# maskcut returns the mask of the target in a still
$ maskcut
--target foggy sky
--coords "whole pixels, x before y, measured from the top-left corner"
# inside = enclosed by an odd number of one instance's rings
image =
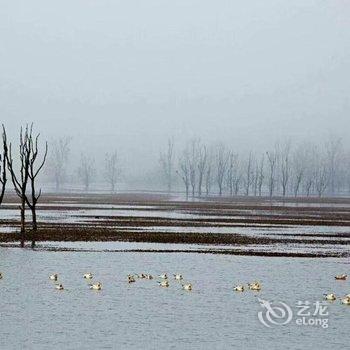
[[[155,155],[168,136],[173,136],[180,142],[194,136],[210,141],[223,141],[235,147],[250,148],[268,147],[275,139],[291,138],[321,140],[330,132],[339,134],[345,143],[349,140],[350,113],[350,3],[345,0],[246,0],[158,0],[122,1],[90,0],[30,1],[0,0],[0,106],[1,118],[11,134],[20,124],[33,121],[44,137],[49,139],[57,135],[72,135],[77,148],[96,146],[99,151],[112,145],[144,162]]]

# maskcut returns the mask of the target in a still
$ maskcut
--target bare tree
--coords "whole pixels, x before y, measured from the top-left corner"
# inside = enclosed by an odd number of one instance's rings
[[[307,152],[308,148],[304,145],[300,145],[292,154],[292,170],[293,168],[291,182],[292,180],[292,190],[295,197],[299,196],[298,195],[306,173],[307,161],[308,155],[307,157]]]
[[[327,187],[329,178],[328,177],[327,169],[325,165],[320,165],[319,167],[315,169],[315,186],[318,196],[321,197]]]
[[[253,177],[253,172],[252,168],[253,158],[252,152],[250,152],[249,155],[246,165],[246,169],[244,181],[245,189],[245,195],[248,196],[249,196],[250,186],[252,185]]]
[[[179,171],[177,171],[184,183],[185,187],[186,194],[186,198],[187,200],[189,195],[190,177],[190,161],[189,156],[188,149],[186,148],[179,159]]]
[[[50,152],[50,156],[48,162],[48,167],[50,172],[54,178],[56,191],[60,190],[62,185],[66,178],[67,166],[70,150],[70,146],[71,138],[67,136],[56,139],[52,143],[52,151]]]
[[[276,149],[274,150],[266,153],[268,161],[269,171],[269,179],[268,184],[269,192],[269,196],[272,197],[274,191],[276,179],[275,180],[276,173],[275,175],[276,171],[277,158],[278,158]]]
[[[35,246],[35,241],[37,230],[37,220],[36,207],[42,192],[40,188],[38,192],[36,192],[36,180],[46,161],[47,154],[48,150],[48,145],[46,141],[45,146],[45,151],[42,160],[39,162],[37,167],[35,166],[38,159],[38,142],[40,134],[33,138],[32,129],[31,127],[29,134],[29,145],[30,149],[29,168],[29,180],[31,192],[30,196],[26,195],[25,199],[27,204],[31,211],[32,215],[32,241],[31,245],[33,249]]]
[[[110,187],[111,192],[114,193],[116,188],[117,183],[119,179],[121,172],[117,150],[112,153],[107,153],[105,157],[105,177]]]
[[[216,153],[216,179],[219,191],[219,195],[221,196],[223,192],[223,183],[225,176],[226,171],[228,162],[228,155],[224,145],[220,144],[217,148]]]
[[[198,148],[198,140],[193,139],[190,143],[190,148],[189,146],[190,151],[189,164],[190,179],[190,183],[192,190],[192,197],[196,196],[195,195],[196,184],[197,178],[197,168]]]
[[[2,125],[2,145],[3,147],[2,154],[0,154],[0,183],[1,187],[0,194],[0,206],[2,202],[4,197],[7,180],[7,171],[6,173],[7,167],[7,154],[8,150],[7,143],[6,131],[4,125]]]
[[[286,197],[286,193],[289,180],[290,176],[290,153],[291,145],[289,141],[287,141],[282,147],[280,151],[280,155],[281,173],[281,177],[282,195]]]
[[[334,136],[336,135],[331,135],[326,143],[326,149],[327,159],[328,167],[327,165],[329,177],[330,189],[331,194],[334,195],[335,193],[335,187],[337,179],[337,171],[339,162],[339,158],[341,151],[342,147],[342,143],[341,138]]]
[[[161,152],[160,155],[160,162],[163,173],[166,180],[168,193],[170,193],[172,188],[173,177],[174,159],[174,142],[173,138],[169,138],[168,141],[167,148],[166,152]]]
[[[25,220],[26,198],[26,191],[29,179],[29,171],[31,154],[30,135],[32,132],[32,125],[29,129],[28,124],[24,131],[21,126],[19,142],[20,142],[19,148],[19,152],[20,168],[17,176],[16,171],[13,163],[12,150],[12,145],[10,142],[8,151],[6,151],[7,157],[7,161],[8,169],[11,175],[12,182],[16,193],[20,200],[20,209],[21,227],[20,231],[21,241],[20,243],[21,247],[24,247],[25,239]]]
[[[207,166],[207,160],[208,156],[207,147],[204,145],[199,144],[198,149],[198,161],[197,165],[198,175],[198,195],[201,196],[202,194],[202,186],[205,173]]]
[[[78,170],[78,174],[84,186],[85,191],[88,191],[90,187],[92,180],[96,173],[96,171],[94,163],[94,159],[85,155],[86,154],[81,154],[80,164]]]
[[[227,181],[227,188],[228,186],[230,196],[233,196],[234,192],[236,178],[238,170],[238,154],[235,154],[231,151],[229,151],[228,157],[227,176],[226,183]]]
[[[265,160],[264,153],[261,157],[260,162],[258,167],[257,178],[258,176],[257,183],[258,191],[260,197],[262,194],[262,189],[264,181],[265,176],[264,175],[264,164]]]
[[[208,154],[208,158],[206,167],[205,176],[205,183],[206,195],[208,196],[210,194],[211,188],[213,182],[212,169],[213,168],[212,155],[210,151]]]

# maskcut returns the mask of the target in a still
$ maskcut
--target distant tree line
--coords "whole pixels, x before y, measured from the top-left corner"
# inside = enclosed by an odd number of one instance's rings
[[[265,151],[241,153],[237,150],[233,150],[221,143],[210,147],[198,139],[192,139],[183,147],[175,158],[174,140],[168,140],[167,151],[161,153],[161,167],[169,192],[172,188],[174,181],[172,174],[176,173],[181,181],[187,197],[207,195],[250,196],[314,196],[350,194],[350,151],[344,149],[341,139],[335,136],[331,136],[321,145],[309,143],[304,143],[293,145],[291,141],[276,143],[272,148]]]

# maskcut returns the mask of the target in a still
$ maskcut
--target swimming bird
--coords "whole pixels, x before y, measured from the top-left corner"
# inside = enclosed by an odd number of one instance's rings
[[[54,287],[58,290],[64,290],[64,288],[62,284],[58,284]]]
[[[180,274],[175,274],[173,275],[175,280],[182,280],[183,278],[184,277]]]
[[[89,280],[93,278],[93,277],[92,273],[85,273],[83,276],[84,279],[88,279]]]
[[[182,284],[182,288],[185,290],[190,291],[192,290],[192,284],[188,283],[190,284]]]
[[[49,279],[53,281],[57,281],[58,279],[58,275],[56,272],[55,274],[51,274],[49,277]]]
[[[168,277],[166,273],[159,275],[158,277],[162,279],[167,279]]]
[[[260,283],[256,281],[256,282],[251,283],[253,284],[248,284],[248,288],[251,290],[258,291],[260,291],[262,287]]]
[[[336,295],[334,293],[330,293],[328,294],[324,294],[326,300],[331,301],[337,300],[336,299]]]
[[[348,296],[346,297],[342,299],[341,298],[341,303],[346,305],[350,305],[350,296]]]
[[[346,280],[348,276],[345,274],[339,274],[341,275],[336,275],[335,278],[337,280]]]
[[[149,274],[146,274],[145,277],[146,279],[151,280],[153,279],[153,276]]]
[[[234,287],[233,290],[239,292],[244,292],[244,286],[242,285],[238,285]]]
[[[169,287],[169,282],[167,280],[163,280],[165,281],[158,282],[159,286],[164,287]]]
[[[0,271],[0,279],[4,278],[3,277],[3,275]]]
[[[131,283],[136,282],[135,277],[133,275],[129,275],[127,276],[128,280],[128,283]]]
[[[97,290],[101,290],[102,288],[102,284],[99,282],[95,283],[90,285],[90,289]]]

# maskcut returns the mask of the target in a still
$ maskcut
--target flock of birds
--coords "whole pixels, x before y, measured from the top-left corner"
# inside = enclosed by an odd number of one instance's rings
[[[135,274],[131,275],[131,274],[127,275],[127,280],[128,284],[136,282],[136,280],[141,279],[152,280],[153,276],[149,274],[140,273],[142,274]],[[49,279],[55,283],[55,289],[59,290],[63,290],[65,289],[62,283],[58,283],[59,275],[56,273],[49,275]],[[158,282],[159,286],[164,287],[169,287],[169,282],[167,274],[162,274],[157,276],[160,280]],[[102,282],[96,282],[94,283],[89,283],[88,285],[90,289],[95,290],[102,290]],[[182,289],[188,291],[192,290],[192,283],[181,283]],[[82,275],[85,280],[92,281],[94,275],[90,272]],[[173,276],[174,280],[179,281],[179,282],[183,281],[183,276],[180,274],[174,274]],[[2,278],[1,272],[0,274],[0,278]]]
[[[153,280],[153,276],[149,274],[140,273],[142,274],[132,274],[127,275],[127,283],[134,283],[138,280],[146,279],[147,280]],[[159,280],[157,281],[160,287],[166,288],[170,286],[168,275],[165,273],[157,276]],[[64,290],[63,284],[58,282],[59,277],[57,273],[49,275],[49,279],[55,283],[55,289],[60,290]],[[256,281],[255,282],[247,284],[248,290],[259,291],[263,288],[262,287],[261,282]],[[98,290],[102,290],[102,282],[97,282],[93,283],[89,283],[88,285],[90,289],[100,291]],[[334,301],[338,299],[334,293],[327,293],[329,294],[324,294],[324,298],[329,301]],[[339,298],[342,304],[350,305],[350,294],[348,294],[343,297]],[[247,288],[243,285],[237,285],[233,287],[233,291],[238,292],[244,292]],[[188,291],[192,291],[193,288],[191,283],[181,283],[182,289]],[[348,276],[345,274],[335,275],[335,280],[342,281],[347,280]],[[183,275],[178,273],[173,275],[173,279],[178,282],[183,282]],[[93,275],[91,272],[83,274],[83,278],[88,281],[92,281]],[[0,279],[3,279],[3,275],[0,271]]]
[[[338,299],[335,293],[327,293],[329,294],[324,294],[325,299],[329,301],[334,301]],[[349,305],[350,305],[350,294],[348,294],[341,298],[339,298],[342,304]],[[335,280],[342,281],[343,281],[347,280],[348,276],[345,274],[335,275]]]

